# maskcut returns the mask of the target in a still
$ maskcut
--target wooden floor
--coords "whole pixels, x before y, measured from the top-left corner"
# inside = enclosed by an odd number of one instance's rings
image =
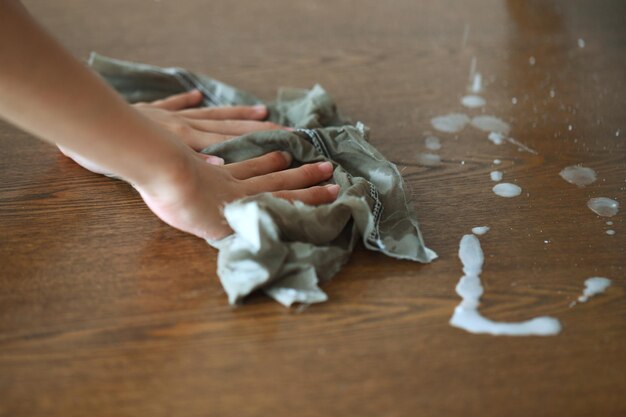
[[[253,297],[242,308],[230,308],[216,276],[216,251],[202,241],[169,228],[152,215],[129,185],[84,171],[50,147],[0,122],[0,416],[378,416],[626,416],[626,33],[624,0],[473,0],[201,1],[29,1],[25,3],[77,56],[84,57],[92,50],[117,58],[193,68],[270,100],[279,86],[309,87],[318,81],[331,93],[344,113],[371,126],[374,145],[399,166],[412,187],[417,212],[427,244],[441,256],[430,266],[398,261],[360,249],[336,278],[324,287],[331,299],[324,304],[289,310],[262,296]],[[497,337],[469,334],[447,324],[459,300],[454,288],[462,273],[457,254],[460,237],[483,224],[492,228],[481,240],[486,256],[482,313],[495,320],[518,321],[541,315],[557,316],[564,328],[556,337]],[[416,164],[433,117],[451,112],[495,115],[512,124],[512,136],[538,152],[538,156],[520,151],[514,145],[493,145],[483,132],[468,127],[460,135],[440,134],[442,166],[424,167]],[[461,106],[473,57],[484,80],[485,110],[470,110]],[[558,175],[563,167],[581,163],[598,171],[598,181],[583,189],[564,182]],[[492,160],[500,158],[505,180],[522,186],[522,196],[508,200],[492,194]],[[585,207],[589,197],[617,199],[623,205],[612,226]],[[611,278],[614,284],[604,294],[570,308],[591,275]]]

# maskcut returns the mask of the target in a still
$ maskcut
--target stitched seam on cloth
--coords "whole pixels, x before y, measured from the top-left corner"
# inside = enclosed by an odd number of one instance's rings
[[[323,141],[319,136],[317,132],[311,129],[299,129],[297,130],[307,134],[311,142],[317,151],[323,155],[328,159],[332,160],[331,156],[326,147]]]
[[[203,104],[206,106],[219,106],[223,104],[220,101],[213,93],[206,89],[204,85],[193,75],[179,68],[165,68],[164,72],[175,77],[188,91],[196,89],[200,91],[203,95]]]
[[[379,196],[378,192],[374,185],[370,182],[369,184],[370,188],[369,192],[370,196],[374,202],[372,212],[374,223],[373,229],[367,239],[369,242],[383,249],[384,245],[380,239],[380,222],[384,208]],[[299,129],[297,130],[306,133],[316,150],[328,159],[332,160],[330,153],[327,149],[323,140],[315,130],[309,129]],[[353,176],[350,173],[346,173],[352,183]]]

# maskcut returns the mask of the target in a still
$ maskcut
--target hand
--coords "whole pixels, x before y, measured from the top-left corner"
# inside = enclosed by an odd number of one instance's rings
[[[227,140],[235,136],[257,131],[283,129],[287,128],[268,122],[260,121],[266,118],[268,112],[266,106],[241,106],[192,108],[202,102],[202,94],[197,90],[193,90],[149,103],[137,103],[132,106],[149,119],[172,133],[180,140],[194,150],[199,151],[210,145]],[[58,145],[61,152],[84,168],[95,173],[109,175],[106,171],[96,164]],[[224,160],[216,156],[200,154],[210,164],[222,165]]]
[[[263,156],[245,161],[221,166],[207,164],[198,154],[190,153],[187,166],[170,182],[158,184],[151,184],[148,188],[136,187],[147,205],[158,217],[173,227],[205,239],[217,240],[233,232],[223,218],[223,204],[248,196],[264,192],[269,192],[278,197],[290,200],[297,200],[313,205],[328,203],[335,200],[339,191],[339,185],[313,186],[332,177],[333,168],[331,163],[325,162],[305,165],[298,168],[288,169],[292,159],[287,152],[273,152]]]
[[[193,108],[202,102],[202,95],[200,91],[194,90],[149,103],[139,103],[133,104],[140,112],[167,130],[173,133],[188,146],[197,151],[201,150],[210,145],[224,141],[234,137],[257,131],[285,129],[291,129],[269,122],[262,121],[268,116],[268,110],[264,105],[252,106],[234,106]]]

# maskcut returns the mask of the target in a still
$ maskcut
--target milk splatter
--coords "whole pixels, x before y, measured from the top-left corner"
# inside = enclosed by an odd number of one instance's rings
[[[486,100],[483,98],[479,96],[475,95],[468,95],[461,98],[461,104],[466,107],[471,108],[477,108],[482,107],[486,104]]]
[[[499,159],[494,159],[493,162],[493,164],[498,165],[499,165],[503,162]]]
[[[612,282],[610,279],[602,277],[592,277],[585,280],[585,288],[582,295],[578,298],[578,302],[586,302],[590,298],[605,291],[611,284]]]
[[[417,162],[419,165],[426,166],[437,166],[441,164],[441,159],[439,155],[430,153],[418,153],[417,156]]]
[[[520,195],[522,190],[519,186],[509,183],[500,183],[495,185],[492,189],[495,194],[502,197],[510,198],[515,197]]]
[[[472,233],[476,234],[477,235],[483,235],[489,231],[491,229],[487,226],[478,226],[473,228],[472,229]]]
[[[465,330],[472,333],[484,333],[494,335],[522,336],[529,335],[554,335],[560,332],[561,328],[559,321],[555,318],[544,316],[521,322],[496,322],[482,316],[478,310],[483,289],[480,278],[484,261],[484,255],[478,238],[473,235],[465,235],[461,240],[459,250],[459,256],[463,265],[463,275],[456,287],[456,292],[462,299],[461,303],[456,307],[450,321],[451,325]]]
[[[438,150],[442,148],[439,138],[434,136],[429,136],[425,138],[425,147],[430,150]]]
[[[522,143],[513,138],[509,137],[508,139],[507,137],[507,141],[517,146],[519,151],[524,151],[538,156],[538,152]]]
[[[585,48],[586,44],[584,40],[585,39],[579,38],[577,42],[580,49]]]
[[[500,171],[492,171],[491,173],[490,171],[490,176],[491,180],[497,182],[501,181],[503,177],[503,173]]]
[[[529,57],[529,63],[532,67],[533,66],[536,64],[536,58],[534,56],[530,56],[532,57]]]
[[[610,229],[606,231],[606,234],[611,236],[615,235],[616,231],[615,233],[615,230]]]
[[[431,119],[431,123],[434,128],[440,131],[448,133],[457,133],[462,130],[471,121],[467,115],[458,113],[451,113],[446,115],[436,117]]]
[[[592,168],[585,167],[578,165],[570,166],[563,169],[559,174],[564,180],[570,183],[578,186],[583,187],[592,183],[596,181],[597,177],[596,173]]]
[[[488,132],[494,132],[506,135],[510,132],[510,126],[509,124],[494,116],[487,115],[475,116],[471,121],[471,125],[481,130]]]
[[[497,132],[490,132],[488,136],[488,139],[492,142],[497,145],[499,145],[503,144],[505,139],[506,139],[503,135]]]
[[[619,203],[615,200],[609,198],[603,197],[596,198],[592,198],[588,201],[587,206],[595,213],[601,216],[606,217],[611,217],[617,214],[619,210]]]

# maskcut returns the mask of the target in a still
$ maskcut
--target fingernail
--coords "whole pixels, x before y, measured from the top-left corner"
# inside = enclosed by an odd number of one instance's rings
[[[206,162],[213,165],[217,165],[221,166],[225,164],[225,162],[223,158],[210,155],[206,157]]]
[[[293,159],[292,155],[290,153],[283,151],[280,152],[288,163],[288,164],[292,164],[291,163]]]
[[[324,163],[320,163],[318,166],[321,172],[322,172],[325,174],[331,174],[333,171],[333,165],[329,162],[322,162]]]
[[[336,184],[332,184],[330,185],[326,185],[325,187],[332,195],[336,197],[339,193],[340,189],[340,186]]]
[[[264,105],[255,105],[252,107],[255,112],[259,114],[265,114],[267,110],[266,106]]]

